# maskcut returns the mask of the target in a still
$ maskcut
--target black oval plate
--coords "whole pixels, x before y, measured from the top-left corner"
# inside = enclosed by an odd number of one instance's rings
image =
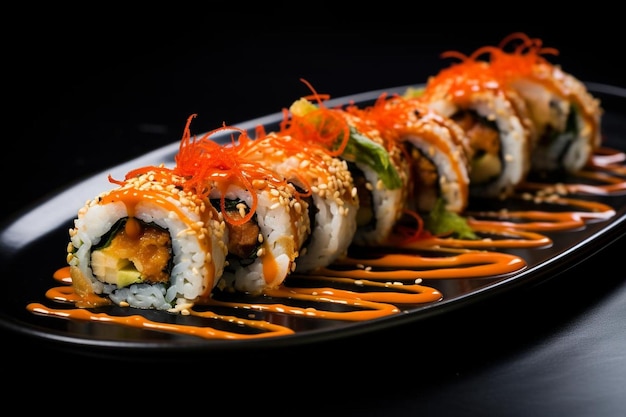
[[[32,302],[46,303],[45,292],[55,284],[51,274],[65,264],[67,234],[78,209],[86,201],[111,186],[107,179],[108,174],[121,179],[129,170],[142,166],[162,163],[171,164],[180,145],[176,142],[88,178],[44,200],[5,223],[0,234],[0,278],[5,296],[0,306],[0,326],[5,329],[71,349],[110,352],[122,349],[140,352],[177,353],[206,352],[297,345],[320,341],[345,338],[415,322],[451,312],[521,286],[547,280],[579,263],[611,243],[625,232],[626,195],[601,196],[596,199],[614,208],[617,214],[609,220],[587,224],[581,231],[544,233],[554,241],[550,248],[525,250],[522,256],[529,266],[525,270],[501,279],[486,279],[468,286],[457,286],[445,294],[444,300],[408,310],[405,314],[394,315],[363,322],[349,322],[325,320],[308,321],[306,325],[293,324],[298,329],[293,335],[254,340],[210,340],[161,332],[136,329],[103,323],[85,322],[40,316],[27,312],[26,305]],[[587,83],[590,91],[601,100],[605,111],[602,123],[605,146],[621,150],[626,150],[626,89],[602,84]],[[331,106],[353,102],[360,105],[370,104],[383,93],[403,92],[408,86],[402,86],[334,99],[325,104]],[[276,113],[262,118],[251,120],[237,126],[252,131],[260,123],[269,131],[276,129],[283,113]],[[149,311],[141,313],[149,317],[169,314],[164,312]],[[226,136],[215,136],[216,140],[227,140]]]

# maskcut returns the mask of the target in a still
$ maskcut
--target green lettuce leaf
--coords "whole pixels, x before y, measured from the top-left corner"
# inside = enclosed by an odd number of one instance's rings
[[[434,208],[424,220],[425,228],[435,235],[451,235],[457,238],[462,239],[474,240],[479,238],[468,224],[466,218],[463,217],[455,213],[446,210],[444,200],[440,198],[437,201]]]
[[[361,163],[368,166],[376,172],[387,189],[395,189],[402,186],[402,181],[399,174],[392,163],[388,152],[383,146],[375,142],[359,132],[352,126],[350,126],[350,136],[346,147],[341,157],[350,162]],[[317,109],[318,107],[306,99],[302,98],[291,104],[290,110],[294,115],[303,116]],[[338,140],[344,139],[339,136]],[[319,120],[315,123],[319,124]]]

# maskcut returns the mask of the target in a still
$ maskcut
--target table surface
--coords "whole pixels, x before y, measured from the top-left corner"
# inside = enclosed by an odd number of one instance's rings
[[[128,377],[128,367],[148,370],[163,366],[169,379],[177,381],[177,367],[206,379],[212,392],[224,399],[256,391],[259,400],[235,404],[242,411],[264,406],[279,413],[284,403],[303,414],[382,415],[516,415],[622,416],[626,400],[626,275],[619,259],[626,241],[624,237],[570,270],[532,288],[525,288],[432,320],[345,339],[291,348],[214,358],[174,359],[158,363],[149,358],[98,358],[70,353],[10,334],[9,355],[19,355],[26,348],[31,349],[29,366],[52,372],[53,363],[82,370],[96,368],[100,376]],[[282,41],[292,32],[242,30],[203,32],[199,30],[153,31],[148,35],[111,43],[93,30],[80,32],[90,40],[90,50],[84,51],[61,30],[19,60],[23,69],[44,62],[57,68],[55,75],[43,71],[39,78],[20,84],[33,93],[15,98],[16,122],[21,131],[9,145],[11,154],[28,164],[34,151],[43,157],[11,191],[13,196],[3,207],[2,216],[12,215],[48,193],[52,193],[84,177],[158,147],[178,141],[188,115],[197,113],[195,130],[200,132],[277,112],[309,91],[299,78],[309,80],[319,92],[338,96],[422,82],[445,65],[439,53],[452,49],[470,53],[479,46],[497,43],[508,31],[466,36],[460,32],[391,32],[385,41],[376,30],[349,32],[337,25],[333,31],[316,27],[302,29],[297,44]],[[529,35],[542,38],[545,45],[559,47],[562,68],[583,80],[618,85],[624,81],[612,59],[598,49],[582,47],[582,35],[573,34],[565,41],[553,32],[528,30]],[[33,150],[23,144],[34,137],[38,148]],[[3,167],[6,176],[15,172],[15,167]],[[427,341],[417,337],[427,331]]]

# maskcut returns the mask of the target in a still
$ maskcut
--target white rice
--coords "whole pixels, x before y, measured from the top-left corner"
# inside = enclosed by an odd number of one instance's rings
[[[94,293],[108,296],[114,302],[119,305],[127,304],[133,307],[145,309],[176,310],[177,306],[187,306],[208,291],[209,277],[214,272],[208,271],[207,265],[212,263],[217,274],[221,273],[225,258],[224,249],[215,250],[210,254],[211,258],[208,263],[198,234],[190,230],[187,224],[174,213],[157,204],[153,200],[141,201],[135,207],[134,217],[146,223],[153,223],[168,231],[171,236],[173,256],[173,266],[169,283],[147,284],[149,283],[134,284],[124,288],[117,288],[117,285],[102,282],[94,275],[90,264],[92,248],[98,244],[102,238],[118,220],[128,216],[125,203],[120,201],[107,204],[99,204],[94,200],[86,205],[79,213],[71,239],[71,243],[76,252],[69,262],[70,266],[77,266],[90,282]],[[196,213],[185,209],[177,199],[169,197],[167,201],[178,206],[193,223],[201,220]],[[212,234],[212,248],[222,248],[217,236]]]
[[[256,219],[262,238],[262,242],[257,256],[251,264],[247,265],[232,264],[224,270],[220,284],[239,291],[257,294],[268,288],[274,288],[280,285],[295,267],[295,262],[301,247],[308,234],[309,226],[306,207],[297,208],[295,199],[290,188],[283,191],[280,196],[272,188],[268,187],[257,192],[258,202],[256,209]],[[231,186],[225,198],[243,200],[250,208],[252,204],[252,198],[249,192]]]
[[[438,189],[431,193],[427,190],[417,190],[415,205],[418,211],[428,212],[432,210],[438,197],[445,199],[446,209],[453,212],[460,213],[465,209],[468,203],[469,175],[469,169],[468,160],[464,150],[455,140],[451,132],[452,128],[458,130],[453,132],[458,135],[464,135],[464,131],[450,120],[450,125],[444,126],[435,122],[429,123],[427,128],[421,127],[429,134],[423,135],[419,130],[415,133],[407,133],[402,139],[412,145],[433,164],[437,171]],[[430,140],[433,135],[438,140]]]
[[[311,238],[297,262],[297,272],[309,272],[317,268],[326,266],[345,254],[351,244],[357,228],[356,219],[358,204],[349,201],[340,204],[335,199],[328,195],[322,196],[313,193],[313,199],[316,210],[314,227],[311,233]]]
[[[383,243],[391,234],[394,226],[400,217],[405,206],[407,193],[406,184],[399,188],[395,189],[388,189],[382,183],[378,174],[370,167],[364,164],[356,164],[363,174],[371,187],[372,201],[375,219],[375,226],[369,224],[357,228],[354,236],[353,243],[357,245],[377,245]],[[408,172],[404,176],[408,178]]]
[[[499,131],[500,139],[502,166],[502,170],[498,178],[485,184],[470,183],[470,194],[485,197],[500,197],[510,194],[519,183],[524,180],[530,169],[530,153],[532,149],[534,137],[529,137],[528,125],[518,114],[517,104],[503,94],[488,90],[473,94],[469,108],[488,120],[495,122]],[[460,108],[450,100],[444,98],[430,102],[429,106],[434,110],[447,117],[454,115]]]
[[[560,169],[570,172],[575,172],[583,168],[600,142],[599,128],[601,112],[599,101],[588,93],[584,84],[572,76],[563,72],[556,67],[547,79],[553,84],[548,87],[544,82],[536,81],[532,78],[518,78],[511,84],[527,103],[531,116],[538,130],[539,141],[532,154],[532,170],[537,171],[552,171]],[[577,132],[566,131],[567,122],[571,112],[575,112]],[[545,138],[546,133],[551,136]],[[575,103],[576,109],[572,108]]]
[[[356,216],[359,205],[352,177],[346,162],[339,158],[330,156],[321,148],[306,145],[299,142],[289,143],[292,139],[288,136],[275,136],[271,134],[256,140],[252,151],[245,154],[249,160],[259,162],[275,171],[289,181],[293,181],[311,195],[311,204],[305,208],[304,214],[311,220],[308,225],[308,237],[300,251],[295,266],[295,272],[304,273],[326,266],[347,252],[357,227]]]

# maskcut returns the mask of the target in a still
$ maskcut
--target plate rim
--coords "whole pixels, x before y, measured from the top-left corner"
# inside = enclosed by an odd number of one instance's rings
[[[93,349],[79,349],[83,354],[94,355],[123,351],[142,353],[205,353],[209,351],[235,351],[293,346],[347,338],[426,320],[432,317],[461,310],[471,304],[478,303],[519,287],[540,284],[563,274],[612,244],[622,236],[626,214],[617,214],[609,223],[569,248],[556,259],[545,261],[489,285],[454,298],[433,303],[406,314],[387,316],[362,322],[348,323],[337,328],[308,330],[290,335],[250,340],[200,339],[196,342],[183,344],[165,342],[145,341],[106,340],[68,335],[61,331],[47,329],[17,320],[9,314],[0,310],[0,328],[28,337],[51,343],[55,346],[69,348],[81,348],[88,347]],[[175,141],[135,158],[82,178],[60,189],[61,195],[50,193],[3,221],[0,236],[0,258],[4,261],[22,248],[7,244],[16,240],[9,236],[41,211],[41,204],[53,204],[55,199],[64,198],[71,192],[88,184],[96,188],[109,175],[123,175],[131,169],[173,156],[178,149],[180,141]],[[375,90],[333,98],[325,102],[328,106],[342,105],[352,102],[373,101],[384,93],[390,94],[399,93],[410,87],[424,86],[418,83]],[[584,82],[590,92],[604,94],[626,100],[626,88],[595,82]],[[284,117],[280,111],[233,125],[243,129],[254,129],[258,124],[266,125],[279,122]],[[44,238],[49,231],[58,229],[61,225],[57,224],[46,232],[24,243],[22,247]],[[552,268],[566,266],[548,277],[548,265]],[[577,254],[575,261],[566,265],[565,259],[573,253]],[[70,218],[75,215],[77,205],[68,204],[72,209]],[[90,191],[84,191],[87,196],[97,195]],[[54,196],[52,201],[46,200],[47,196]]]

